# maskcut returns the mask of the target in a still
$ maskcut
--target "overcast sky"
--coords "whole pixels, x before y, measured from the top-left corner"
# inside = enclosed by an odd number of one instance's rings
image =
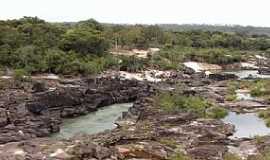
[[[48,21],[54,22],[73,21],[78,21],[93,18],[101,22],[120,23],[140,23],[155,24],[159,23],[196,24],[234,24],[260,26],[270,26],[270,0],[1,0],[0,5],[0,19],[9,19],[20,18],[24,16],[37,16]]]

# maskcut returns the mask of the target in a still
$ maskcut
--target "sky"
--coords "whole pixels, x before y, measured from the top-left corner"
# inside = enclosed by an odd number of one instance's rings
[[[93,18],[100,22],[134,24],[162,24],[166,23],[181,24],[217,24],[221,25],[226,24],[230,25],[237,24],[241,25],[264,26],[270,27],[270,0],[1,0],[0,5],[0,19],[4,20],[9,19],[16,19],[25,16],[36,16],[50,22],[74,22],[91,18]]]

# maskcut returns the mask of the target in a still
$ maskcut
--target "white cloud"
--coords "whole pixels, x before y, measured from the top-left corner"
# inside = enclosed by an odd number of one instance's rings
[[[75,21],[84,20],[89,18],[93,18],[103,22],[126,23],[192,23],[223,24],[236,24],[262,26],[270,26],[270,21],[268,21],[270,14],[268,7],[270,4],[270,0],[23,0],[2,0],[0,7],[0,19],[6,19],[19,18],[23,16],[36,16],[49,21]]]

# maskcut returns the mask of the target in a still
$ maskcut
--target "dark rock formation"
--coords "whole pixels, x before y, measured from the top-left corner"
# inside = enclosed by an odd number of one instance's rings
[[[217,81],[231,80],[235,80],[239,78],[237,76],[233,74],[223,73],[214,73],[209,75],[209,79]]]
[[[266,75],[270,75],[270,69],[268,68],[260,68],[258,71],[259,74]]]
[[[63,118],[67,118],[80,116],[96,110],[101,107],[117,103],[124,103],[134,101],[140,93],[145,89],[144,85],[134,81],[121,81],[113,79],[99,79],[97,83],[87,84],[80,80],[77,81],[76,87],[63,85],[55,86],[55,89],[43,91],[44,89],[42,84],[33,84],[36,92],[32,93],[24,90],[7,90],[0,94],[0,111],[0,144],[25,140],[37,137],[45,137],[60,130],[60,125]]]

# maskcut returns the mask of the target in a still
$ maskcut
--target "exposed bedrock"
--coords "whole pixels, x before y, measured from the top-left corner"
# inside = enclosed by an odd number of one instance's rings
[[[147,86],[136,81],[120,81],[116,79],[99,79],[98,83],[87,83],[82,81],[74,82],[77,84],[72,86],[66,85],[60,85],[52,89],[47,89],[45,92],[43,86],[38,86],[38,92],[28,92],[21,90],[14,90],[16,91],[8,90],[2,92],[0,96],[0,144],[11,142],[26,140],[31,138],[48,136],[59,131],[62,118],[68,118],[83,115],[96,110],[100,107],[102,107],[116,103],[124,103],[134,101],[143,92],[147,90]]]

